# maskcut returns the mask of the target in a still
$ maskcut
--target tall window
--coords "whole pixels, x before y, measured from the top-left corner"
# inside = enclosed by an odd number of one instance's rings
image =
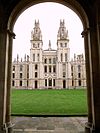
[[[12,82],[12,86],[15,86],[15,81],[13,80]]]
[[[66,71],[66,64],[63,64],[63,71]]]
[[[35,70],[39,69],[38,68],[38,65],[36,63],[35,65]]]
[[[61,63],[63,60],[63,56],[61,52]]]
[[[81,76],[81,73],[78,73],[78,78],[82,77]]]
[[[78,71],[82,70],[81,69],[81,66],[79,64],[78,66]]]
[[[47,86],[47,79],[45,79],[45,86]]]
[[[15,73],[13,73],[13,78],[15,78]]]
[[[66,72],[63,72],[63,77],[66,77]]]
[[[49,86],[52,86],[52,79],[49,79]]]
[[[15,71],[15,66],[13,66],[13,71]]]
[[[22,86],[22,80],[20,80],[20,86]]]
[[[22,73],[20,73],[20,78],[22,78]]]
[[[51,64],[51,57],[49,60],[49,64]]]
[[[79,82],[79,86],[81,86],[81,80],[77,81]]]
[[[33,61],[35,61],[35,54],[33,54]]]
[[[49,66],[49,71],[51,74],[51,66]]]
[[[67,47],[67,43],[65,43],[65,47]]]
[[[38,75],[36,71],[35,73],[35,77],[36,79]]]
[[[44,66],[44,72],[47,73],[47,66]]]
[[[63,47],[63,45],[64,44],[60,43],[60,46]]]
[[[56,66],[53,66],[53,71],[55,74],[56,70]]]
[[[23,65],[20,65],[20,71],[22,71],[23,67]]]
[[[46,65],[47,63],[47,59],[45,57],[44,62]]]
[[[65,63],[67,60],[67,53],[65,53]]]
[[[53,79],[53,86],[55,86],[55,79]]]
[[[57,63],[56,62],[56,58],[53,58],[53,64]]]
[[[37,55],[37,61],[39,61],[39,59],[40,55],[38,53]]]

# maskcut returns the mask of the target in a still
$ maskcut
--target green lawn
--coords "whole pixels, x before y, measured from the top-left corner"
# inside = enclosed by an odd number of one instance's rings
[[[12,90],[11,99],[11,111],[13,115],[21,115],[19,114],[26,115],[24,114],[31,115],[82,115],[87,114],[87,105],[86,100],[87,102],[86,95],[86,90]]]

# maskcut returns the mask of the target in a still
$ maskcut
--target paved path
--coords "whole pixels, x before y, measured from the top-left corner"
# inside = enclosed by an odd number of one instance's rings
[[[85,125],[86,121],[87,123],[87,118],[85,117],[12,117],[12,123],[14,123],[15,124],[13,128],[14,133],[84,133]]]

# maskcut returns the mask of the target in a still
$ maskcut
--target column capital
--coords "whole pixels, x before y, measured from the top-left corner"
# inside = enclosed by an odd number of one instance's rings
[[[85,28],[82,32],[81,34],[83,38],[84,37],[88,34],[88,33],[90,30],[90,28]]]
[[[15,35],[16,37],[15,33],[8,29],[7,28],[7,33],[14,39],[15,39]]]

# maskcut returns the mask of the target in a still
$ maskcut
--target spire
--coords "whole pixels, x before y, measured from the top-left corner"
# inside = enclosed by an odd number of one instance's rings
[[[17,53],[17,63],[19,60],[19,55]]]
[[[49,50],[51,50],[51,41],[49,39]]]
[[[26,60],[26,55],[25,53],[24,60],[25,62]]]
[[[31,33],[31,40],[38,40],[36,41],[41,40],[42,40],[42,35],[40,27],[39,20],[37,21],[35,20],[34,28],[33,29]]]
[[[64,19],[62,20],[60,20],[60,26],[58,32],[57,39],[59,40],[62,39],[60,40],[64,39],[68,39],[68,30],[66,30],[65,23]]]

